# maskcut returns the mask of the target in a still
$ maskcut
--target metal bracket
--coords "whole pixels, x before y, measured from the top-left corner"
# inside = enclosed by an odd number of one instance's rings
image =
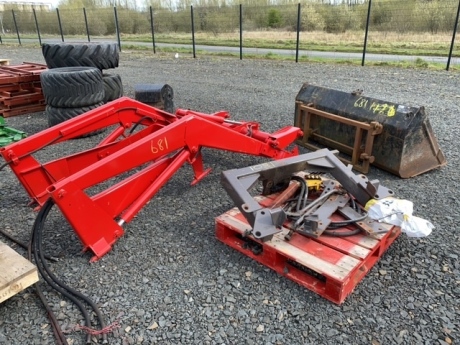
[[[304,218],[304,224],[303,231],[304,235],[305,235],[317,238],[326,230],[332,221],[330,217],[337,211],[342,208],[346,206],[350,198],[347,194],[341,195],[336,194],[331,196],[317,209],[313,213],[309,215]]]
[[[266,186],[276,186],[283,183],[287,186],[291,176],[295,173],[308,170],[318,172],[324,172],[333,176],[361,205],[365,205],[370,199],[381,199],[394,194],[392,190],[380,185],[378,180],[369,181],[365,175],[357,175],[353,173],[350,166],[345,166],[336,155],[339,152],[322,149],[317,151],[297,156],[243,168],[230,170],[222,172],[221,179],[222,185],[253,229],[253,236],[263,241],[269,240],[279,231],[286,217],[285,211],[280,207],[264,207],[252,197],[249,190],[261,181],[264,186],[264,195],[270,194],[270,189]]]
[[[309,142],[309,138],[315,140],[320,139],[327,142],[329,147],[337,148],[351,156],[351,160],[340,158],[344,163],[352,164],[354,169],[363,173],[368,173],[370,165],[374,162],[375,157],[372,155],[375,136],[382,133],[383,127],[381,123],[374,121],[367,123],[350,119],[324,111],[316,109],[312,104],[306,105],[298,102],[296,121],[295,125],[303,130],[305,136],[298,140],[297,143],[311,150],[318,150],[320,147]],[[353,147],[340,143],[330,138],[316,134],[316,129],[311,126],[313,117],[320,117],[350,126],[354,127],[356,131]],[[363,135],[365,138],[365,144],[362,148]]]

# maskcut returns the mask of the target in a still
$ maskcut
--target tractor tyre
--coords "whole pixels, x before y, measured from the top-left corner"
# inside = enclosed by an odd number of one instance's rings
[[[96,104],[104,100],[104,87],[102,79],[102,73],[99,69],[92,67],[61,67],[63,68],[50,69],[41,73],[40,78],[43,92],[46,104],[53,107],[64,108],[77,108],[84,107]]]
[[[98,107],[104,104],[101,102],[96,104],[88,106],[75,108],[63,108],[55,107],[47,105],[46,108],[46,113],[49,127],[56,125],[78,116]],[[95,131],[90,132],[83,135],[79,138],[92,136],[103,132],[106,128]]]
[[[116,43],[100,43],[89,42],[85,43],[44,43],[42,46],[42,53],[49,69],[61,67],[82,66],[99,68],[100,70],[114,68],[118,67],[119,63],[119,50]]]
[[[104,74],[103,76],[104,92],[104,98],[103,102],[106,103],[114,100],[119,98],[123,96],[123,88],[122,81],[120,75],[116,74]]]

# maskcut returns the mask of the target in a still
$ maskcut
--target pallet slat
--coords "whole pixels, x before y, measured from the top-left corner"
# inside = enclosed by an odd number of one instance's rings
[[[12,109],[12,107],[23,105],[27,105],[36,103],[40,101],[44,101],[44,95],[40,92],[31,92],[23,90],[12,96],[2,97],[2,93],[0,91],[0,102],[5,108]]]
[[[35,283],[39,280],[38,276],[37,269],[31,262],[27,260],[7,245],[0,241],[0,302],[2,302]]]
[[[10,71],[22,74],[26,74],[26,73],[34,75],[38,75],[45,70],[47,70],[47,66],[43,64],[33,63],[24,62],[23,64],[17,65],[4,66],[0,69]]]
[[[47,68],[46,65],[40,64],[28,63],[24,63],[20,65],[0,66],[0,85],[12,84],[16,83],[39,82],[40,80],[40,73],[48,69]]]
[[[46,107],[43,100],[43,102],[39,102],[36,104],[31,104],[26,106],[22,106],[11,108],[11,109],[3,107],[2,108],[0,104],[0,115],[6,118],[8,117],[37,112],[43,111],[47,108]]]
[[[32,90],[37,88],[41,89],[41,85],[40,81],[36,81],[32,82],[20,83],[4,84],[0,84],[0,92],[15,92],[23,90]]]
[[[345,257],[341,254],[327,246],[325,246],[312,239],[301,236],[295,236],[288,242],[283,239],[290,230],[284,227],[281,232],[275,235],[271,241],[271,245],[283,254],[296,260],[301,263],[310,260],[311,268],[321,274],[324,268],[336,279],[344,279],[350,272],[354,268],[359,264],[359,260],[351,257]],[[247,223],[243,215],[239,212],[229,212],[227,220],[228,224],[232,224],[237,227],[246,227]]]
[[[264,265],[335,303],[341,304],[399,235],[401,231],[398,227],[388,226],[388,232],[372,238],[364,234],[360,234],[345,238],[321,236],[317,239],[307,237],[294,233],[290,241],[285,241],[284,236],[290,230],[285,227],[269,241],[263,242],[257,240],[251,236],[244,236],[250,228],[244,217],[236,207],[216,218],[216,235],[219,240]]]

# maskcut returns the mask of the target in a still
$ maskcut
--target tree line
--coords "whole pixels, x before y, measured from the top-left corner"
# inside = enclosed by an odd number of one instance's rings
[[[59,13],[64,35],[86,35],[86,28],[82,9],[86,10],[88,26],[91,35],[102,36],[116,34],[116,28],[114,14],[114,6],[116,7],[120,32],[124,34],[147,34],[151,33],[150,6],[153,10],[154,30],[158,33],[187,33],[191,31],[191,5],[194,9],[194,31],[210,32],[215,35],[239,31],[240,2],[243,27],[244,31],[269,30],[297,30],[298,5],[292,0],[287,0],[274,4],[274,0],[242,0],[235,4],[236,0],[147,0],[141,8],[134,0],[62,0],[59,4]],[[385,32],[428,32],[432,33],[453,31],[458,0],[373,0],[370,15],[370,29]],[[368,0],[308,0],[301,3],[300,31],[322,31],[332,33],[363,30],[367,22]],[[3,34],[16,31],[11,9],[15,14],[16,24],[21,32],[33,33],[37,30],[33,11],[21,11],[12,4],[7,4],[0,14],[0,28]],[[56,10],[36,11],[35,15],[42,34],[58,34],[60,29],[58,24]]]

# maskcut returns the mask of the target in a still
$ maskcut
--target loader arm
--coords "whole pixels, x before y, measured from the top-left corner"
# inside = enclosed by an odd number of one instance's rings
[[[2,149],[1,153],[33,200],[41,207],[48,198],[52,198],[71,225],[86,248],[91,249],[95,255],[94,259],[100,258],[110,250],[111,246],[123,233],[122,224],[130,221],[173,175],[187,162],[192,166],[194,173],[193,185],[205,177],[211,169],[204,169],[201,151],[203,147],[277,159],[291,157],[298,154],[297,146],[288,152],[287,147],[303,135],[297,127],[287,127],[271,134],[260,131],[257,122],[239,122],[228,120],[228,113],[205,114],[186,110],[179,110],[173,115],[127,98],[112,102]],[[110,126],[115,128],[96,147],[44,163],[33,156],[38,150]],[[116,182],[102,191],[90,193],[92,187],[104,185],[115,178]]]

